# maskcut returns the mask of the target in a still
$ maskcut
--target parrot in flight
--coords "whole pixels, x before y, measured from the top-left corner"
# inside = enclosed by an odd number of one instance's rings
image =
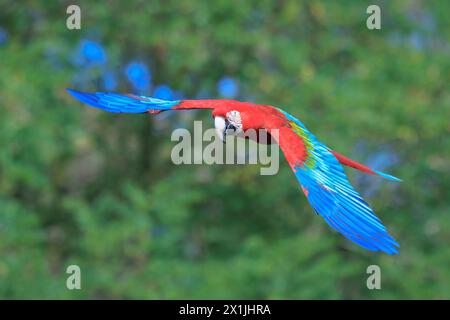
[[[128,113],[132,114],[143,113],[156,114],[169,110],[211,109],[217,134],[224,142],[227,135],[241,136],[248,129],[265,130],[271,139],[278,143],[310,204],[317,214],[323,217],[328,225],[355,243],[371,251],[380,251],[390,254],[397,254],[399,245],[389,233],[369,206],[352,186],[348,180],[342,165],[349,166],[366,173],[377,175],[393,181],[402,181],[397,178],[382,172],[369,168],[338,153],[319,141],[301,122],[286,112],[276,107],[232,100],[184,100],[168,101],[141,95],[97,92],[89,93],[66,89],[74,98],[88,105],[114,113]],[[277,129],[277,134],[270,134]]]

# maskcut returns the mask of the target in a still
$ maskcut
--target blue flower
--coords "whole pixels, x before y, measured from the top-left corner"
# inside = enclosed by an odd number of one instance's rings
[[[5,45],[8,40],[9,36],[7,32],[4,28],[0,27],[0,45]]]
[[[222,97],[229,98],[235,98],[239,92],[239,88],[237,82],[233,79],[229,77],[223,77],[218,83],[218,89],[219,93]]]
[[[174,96],[174,93],[171,88],[166,85],[160,85],[155,88],[153,95],[156,98],[164,100],[173,100]]]
[[[130,62],[126,67],[125,72],[128,79],[131,82],[135,89],[140,90],[145,90],[149,88],[151,80],[151,72],[145,64],[137,62]]]
[[[89,40],[82,40],[79,45],[78,49],[74,58],[74,63],[78,65],[92,66],[93,65],[101,65],[105,64],[107,60],[107,56],[105,51],[103,47],[99,43]]]
[[[117,77],[115,73],[111,71],[107,71],[103,73],[102,78],[103,86],[106,90],[111,91],[115,90],[118,84],[118,82]]]
[[[99,44],[93,41],[86,40],[82,42],[82,51],[83,55],[89,62],[101,64],[105,63],[107,59],[106,58],[106,54],[102,46]]]

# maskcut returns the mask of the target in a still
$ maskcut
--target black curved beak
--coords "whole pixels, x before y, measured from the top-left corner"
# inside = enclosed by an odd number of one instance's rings
[[[232,124],[226,119],[225,120],[225,128],[223,132],[222,141],[225,145],[226,141],[226,138],[227,134],[231,134],[235,132],[236,131],[236,127]]]

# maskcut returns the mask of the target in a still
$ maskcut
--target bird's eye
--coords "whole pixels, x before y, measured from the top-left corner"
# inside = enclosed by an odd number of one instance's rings
[[[228,112],[226,116],[229,123],[227,126],[227,129],[231,131],[232,129],[234,132],[238,132],[242,130],[242,122],[240,114],[238,111],[233,110],[233,111]]]

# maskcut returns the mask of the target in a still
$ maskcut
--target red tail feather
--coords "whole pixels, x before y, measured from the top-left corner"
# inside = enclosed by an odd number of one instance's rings
[[[338,160],[341,164],[352,167],[363,172],[371,174],[378,175],[384,178],[394,181],[401,181],[401,179],[399,179],[393,176],[377,170],[374,170],[357,162],[337,153],[337,152],[330,150],[330,151]]]
[[[359,163],[348,158],[344,156],[339,154],[336,152],[332,150],[330,150],[333,154],[338,160],[341,164],[352,167],[358,170],[371,174],[376,174],[376,172],[372,169]]]

